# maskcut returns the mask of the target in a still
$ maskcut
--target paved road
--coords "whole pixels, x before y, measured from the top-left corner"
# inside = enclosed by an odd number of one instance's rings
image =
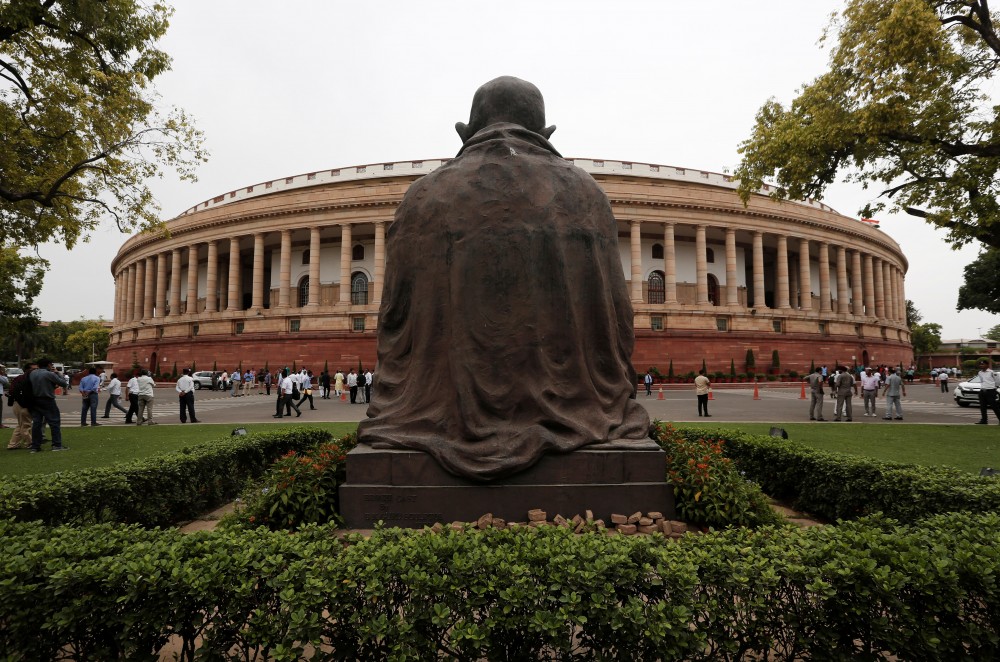
[[[281,422],[307,423],[312,422],[357,422],[365,417],[367,406],[334,399],[326,400],[313,396],[317,410],[310,411],[306,402],[303,406],[303,416],[274,420],[275,396],[251,395],[233,398],[226,394],[203,390],[196,393],[196,413],[201,422],[233,424]],[[808,401],[800,399],[801,388],[764,385],[759,389],[760,400],[753,400],[753,387],[724,385],[713,390],[714,400],[709,403],[710,423],[745,422],[790,423],[808,421]],[[907,395],[902,401],[905,422],[931,424],[971,424],[980,418],[978,408],[962,408],[955,404],[950,393],[941,393],[939,387],[927,384],[915,384],[907,387]],[[648,410],[651,418],[682,422],[708,421],[697,416],[696,399],[692,387],[672,387],[663,391],[663,401],[656,390],[650,398],[640,390],[638,399]],[[153,418],[160,424],[180,424],[178,407],[173,388],[157,388]],[[74,427],[79,425],[80,399],[74,391],[58,398],[64,426]],[[885,400],[880,397],[877,402],[879,418],[864,417],[862,399],[854,398],[854,423],[893,424],[882,420]],[[112,409],[112,418],[98,422],[116,426],[125,425],[122,414]],[[833,418],[834,400],[827,398],[823,416],[829,420]],[[4,425],[13,425],[10,408],[4,407]],[[98,411],[103,413],[104,399],[103,393]]]

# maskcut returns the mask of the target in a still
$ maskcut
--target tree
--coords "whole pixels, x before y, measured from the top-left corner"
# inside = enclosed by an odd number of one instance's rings
[[[990,248],[980,253],[976,260],[964,268],[964,284],[959,288],[956,310],[971,309],[979,309],[994,313],[1000,313],[1000,249]]]
[[[65,341],[65,350],[71,356],[84,360],[101,360],[105,358],[110,339],[110,331],[99,321],[84,322],[84,328],[69,335]]]
[[[8,342],[12,341],[19,359],[21,358],[25,342],[29,337],[37,333],[38,311],[33,304],[35,297],[40,293],[43,281],[45,262],[40,258],[20,255],[18,249],[0,245],[0,281],[3,285],[0,289],[0,336]]]
[[[941,346],[941,325],[934,323],[925,323],[911,327],[911,342],[915,356],[926,355],[934,352]]]
[[[993,327],[987,331],[984,335],[985,338],[993,340],[1000,341],[1000,324]]]
[[[922,320],[922,316],[919,312],[912,300],[906,299],[906,316],[907,326],[912,327],[917,324]]]
[[[736,170],[744,203],[771,177],[778,183],[773,198],[817,199],[842,172],[844,181],[880,186],[878,201],[858,213],[871,217],[889,206],[948,230],[948,240],[958,246],[977,240],[1000,249],[1000,108],[988,97],[992,78],[1000,68],[1000,41],[986,0],[849,0],[846,9],[834,18],[823,39],[834,39],[829,70],[801,89],[788,108],[771,98],[758,112],[751,137],[741,144],[742,161]]]

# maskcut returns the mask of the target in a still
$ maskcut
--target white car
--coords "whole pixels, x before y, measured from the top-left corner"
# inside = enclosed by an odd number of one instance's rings
[[[16,367],[12,367],[6,369],[6,374],[9,379],[12,379],[23,374],[23,369]]]
[[[981,383],[980,377],[977,375],[966,381],[964,381],[958,384],[953,392],[956,403],[962,407],[979,406]]]

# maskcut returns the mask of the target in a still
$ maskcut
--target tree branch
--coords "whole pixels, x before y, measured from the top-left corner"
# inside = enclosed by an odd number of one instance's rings
[[[0,60],[0,67],[10,72],[10,76],[4,74],[0,74],[0,77],[9,80],[17,86],[21,90],[29,104],[33,104],[34,100],[28,85],[23,79],[17,69],[7,62],[3,60]]]

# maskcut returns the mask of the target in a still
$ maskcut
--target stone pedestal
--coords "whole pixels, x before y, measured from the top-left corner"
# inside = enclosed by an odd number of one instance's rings
[[[437,522],[474,521],[486,513],[511,521],[527,521],[527,511],[536,508],[545,510],[550,520],[558,513],[568,518],[591,509],[595,517],[610,522],[611,513],[630,514],[637,511],[660,511],[669,519],[674,515],[673,491],[666,481],[666,455],[652,440],[592,446],[567,454],[545,456],[529,469],[508,478],[488,483],[478,483],[449,474],[427,453],[412,450],[376,449],[361,444],[347,455],[347,481],[340,489],[341,512],[348,528],[372,528],[379,520],[387,526],[417,528]]]

